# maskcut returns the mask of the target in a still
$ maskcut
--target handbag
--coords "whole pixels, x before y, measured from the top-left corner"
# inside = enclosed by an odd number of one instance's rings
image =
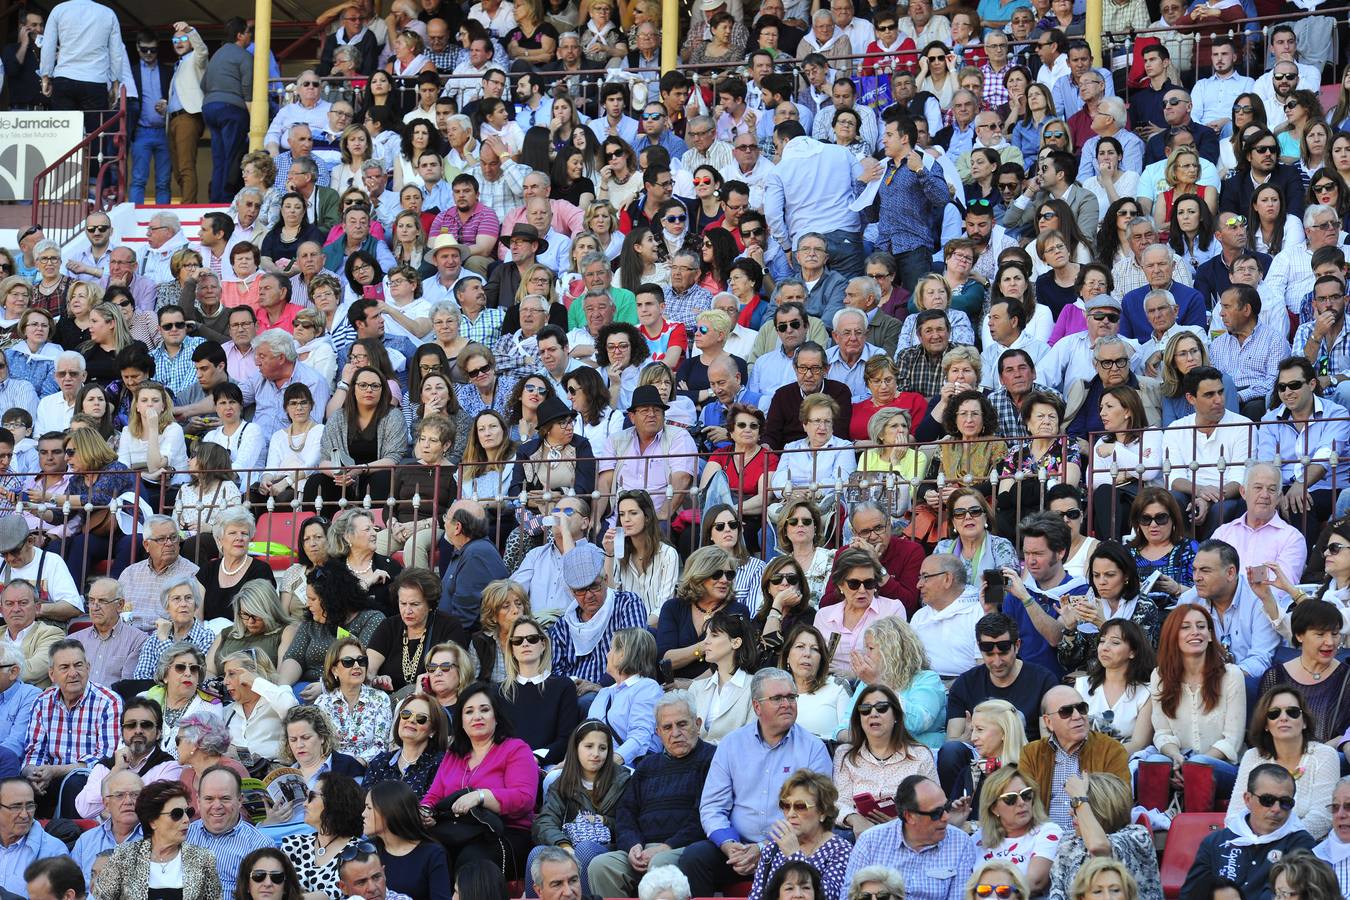
[[[608,845],[612,842],[612,835],[602,816],[592,813],[580,813],[571,821],[564,824],[563,828],[574,846],[583,842],[590,842]]]
[[[441,800],[432,810],[436,823],[432,833],[446,846],[460,846],[484,838],[499,838],[504,834],[505,826],[500,816],[480,805],[459,816],[452,811],[453,802],[475,789],[464,788]]]

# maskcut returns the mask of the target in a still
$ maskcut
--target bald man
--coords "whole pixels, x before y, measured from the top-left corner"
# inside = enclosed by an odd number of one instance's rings
[[[1050,798],[1047,806],[1051,820],[1067,831],[1073,828],[1070,799],[1064,785],[1069,778],[1096,772],[1115,775],[1128,787],[1131,783],[1127,763],[1128,755],[1120,741],[1115,738],[1090,729],[1087,703],[1073,687],[1059,685],[1046,692],[1041,704],[1041,739],[1025,745],[1018,766],[1028,781],[1035,784],[1042,798]]]

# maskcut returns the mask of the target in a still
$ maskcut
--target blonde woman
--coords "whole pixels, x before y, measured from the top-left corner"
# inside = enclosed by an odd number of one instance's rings
[[[349,125],[342,131],[338,141],[341,163],[330,171],[328,187],[340,192],[354,186],[363,187],[362,168],[365,163],[373,158],[373,142],[369,132],[363,125]]]
[[[75,348],[86,358],[86,380],[97,383],[106,388],[120,378],[120,368],[117,363],[117,354],[133,342],[126,319],[122,316],[117,305],[104,301],[93,307],[89,312],[88,330],[89,340]],[[116,291],[127,293],[125,288],[113,288],[108,293]]]
[[[1049,820],[1044,803],[1033,781],[1022,774],[1015,764],[1000,768],[986,779],[978,804],[977,854],[984,859],[1015,867],[1018,874],[1025,879],[1033,895],[1042,893],[1049,887],[1050,871],[1062,837],[1061,828]]]
[[[927,309],[945,309],[949,321],[952,344],[972,347],[975,343],[975,332],[967,314],[958,309],[952,308],[953,294],[947,279],[941,273],[931,273],[920,278],[916,283],[911,302],[911,312],[917,313]],[[897,352],[918,345],[918,338],[916,332],[917,315],[910,315],[905,318],[897,344]]]
[[[237,653],[259,652],[274,660],[282,658],[294,637],[296,629],[295,619],[286,608],[274,584],[268,579],[254,579],[243,583],[234,599],[234,625],[220,630],[207,654],[207,676],[213,677],[223,674],[225,658]]]
[[[886,615],[873,621],[864,633],[861,647],[853,652],[850,664],[860,683],[854,697],[855,706],[871,685],[886,685],[899,697],[904,714],[904,725],[917,741],[936,753],[945,739],[946,692],[940,677],[931,668],[926,650],[914,629],[899,615]]]
[[[53,343],[66,348],[77,348],[88,341],[92,310],[101,304],[103,296],[103,290],[97,283],[84,281],[73,281],[66,294],[65,303],[65,313],[59,318],[53,331],[51,339]]]
[[[234,700],[223,712],[234,746],[260,759],[276,759],[280,754],[284,736],[282,720],[288,710],[298,702],[291,688],[280,685],[270,656],[262,649],[251,648],[233,652],[221,658],[221,666],[226,686]]]
[[[1003,767],[1016,764],[1027,741],[1022,713],[1008,701],[996,698],[981,702],[971,711],[968,741],[974,749],[968,769],[962,771],[952,789],[953,798],[964,796],[981,797],[984,782],[991,773]]]
[[[1097,900],[1104,897],[1114,900],[1140,900],[1139,884],[1129,869],[1117,859],[1106,857],[1094,857],[1078,869],[1069,892],[1069,900]]]
[[[1153,214],[1161,238],[1170,228],[1175,202],[1182,197],[1192,195],[1199,196],[1209,208],[1211,214],[1217,214],[1218,191],[1213,187],[1199,183],[1201,172],[1200,158],[1197,152],[1187,145],[1173,151],[1166,164],[1164,174],[1168,189],[1160,193],[1153,209]]]
[[[418,269],[425,265],[425,256],[427,248],[427,236],[423,228],[419,213],[405,209],[395,217],[389,242],[395,259],[399,263]]]
[[[976,866],[966,884],[962,900],[987,900],[992,897],[1005,897],[1028,898],[1037,894],[1028,892],[1027,880],[1022,877],[1022,873],[1005,861],[999,860],[986,860]]]
[[[331,340],[326,333],[326,323],[324,314],[321,310],[311,307],[296,313],[293,322],[293,335],[298,346],[297,359],[312,368],[321,375],[326,383],[333,383],[337,373],[337,357]]]
[[[118,446],[118,460],[129,468],[142,471],[141,492],[154,504],[160,501],[160,489],[174,483],[185,482],[188,477],[187,468],[188,458],[182,426],[174,421],[172,396],[164,386],[156,382],[144,382],[134,391],[128,425]]]
[[[570,678],[552,673],[552,642],[545,627],[533,618],[521,617],[510,627],[506,659],[506,677],[500,689],[503,711],[516,728],[516,736],[531,746],[541,767],[550,767],[560,764],[565,757],[568,739],[580,719],[576,687]]]
[[[420,679],[421,692],[430,697],[448,713],[452,714],[458,707],[459,692],[474,681],[474,665],[469,653],[459,644],[448,642],[431,647],[426,656],[426,672]]]

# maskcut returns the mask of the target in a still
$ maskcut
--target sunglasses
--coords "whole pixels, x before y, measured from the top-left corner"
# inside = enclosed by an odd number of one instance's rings
[[[726,521],[713,523],[712,530],[716,532],[733,531],[739,530],[739,523],[735,522],[727,522]]]
[[[760,424],[754,420],[743,420],[736,423],[735,427],[738,429],[749,430],[760,430]]]
[[[1035,797],[1035,788],[1027,787],[1020,791],[1009,792],[999,795],[998,799],[1005,805],[1009,807],[1016,806],[1019,800],[1028,804],[1032,803]]]
[[[343,668],[350,669],[354,667],[367,668],[369,664],[369,658],[364,655],[353,657],[342,656],[338,661]]]
[[[1337,186],[1333,183],[1325,182],[1313,185],[1312,190],[1315,192],[1319,193],[1337,190]]]
[[[1062,705],[1056,710],[1056,714],[1062,719],[1069,720],[1076,714],[1084,716],[1088,715],[1089,707],[1088,703],[1084,701],[1080,701],[1079,703]]]
[[[888,701],[879,701],[874,703],[860,703],[857,707],[860,716],[865,716],[869,715],[873,712],[884,715],[892,710],[892,704]]]
[[[999,640],[995,641],[983,641],[977,642],[979,651],[983,654],[989,654],[997,652],[1001,654],[1009,652],[1013,647],[1015,643],[1011,640]]]
[[[1328,543],[1324,549],[1323,554],[1329,556],[1334,556],[1345,550],[1349,545],[1337,543]]]
[[[173,663],[172,668],[176,674],[182,674],[189,673],[195,675],[199,675],[201,671],[201,666],[195,663]]]
[[[775,325],[776,330],[780,333],[784,333],[791,330],[796,330],[802,327],[802,321],[794,319],[794,320],[787,322],[782,322]]]
[[[1235,114],[1240,113],[1249,114],[1254,111],[1253,105],[1247,104],[1233,105],[1232,112]]]
[[[1260,794],[1255,797],[1262,807],[1270,808],[1278,804],[1282,810],[1288,811],[1293,809],[1296,803],[1294,796],[1265,794]]]
[[[1005,183],[1000,183],[997,188],[1002,192],[1007,193],[1016,191],[1020,189],[1020,183],[1009,182]]]
[[[670,223],[682,223],[687,221],[688,216],[684,214],[679,214],[677,215],[670,215],[663,217],[663,221]]]
[[[1234,215],[1225,218],[1220,223],[1225,227],[1245,227],[1248,221],[1246,217],[1242,215]]]
[[[426,714],[419,713],[415,713],[410,710],[404,709],[399,714],[400,721],[411,721],[420,726],[426,724],[430,721],[430,717]]]
[[[779,801],[779,809],[785,814],[791,812],[804,813],[816,807],[813,802],[796,800],[798,801]]]
[[[1168,525],[1171,521],[1170,513],[1164,511],[1153,515],[1141,514],[1138,518],[1139,524],[1144,526],[1163,525]]]
[[[761,236],[765,233],[766,229],[762,227],[751,228],[744,229],[741,231],[743,238],[753,238]]]
[[[1280,708],[1274,706],[1266,711],[1266,719],[1271,722],[1278,720],[1282,715],[1287,716],[1290,720],[1295,721],[1301,719],[1303,714],[1301,708],[1296,706]]]
[[[1093,321],[1102,322],[1117,323],[1120,319],[1120,315],[1116,313],[1093,313],[1090,317]]]
[[[253,870],[250,875],[250,879],[253,883],[261,884],[270,879],[273,884],[280,885],[284,883],[286,879],[286,873],[279,871]]]
[[[992,897],[1003,898],[1008,898],[1020,895],[1020,892],[1016,887],[1008,885],[999,885],[979,884],[974,887],[975,896],[982,898]]]
[[[492,364],[486,364],[475,369],[466,370],[466,375],[471,379],[475,379],[483,375],[490,373],[494,368]]]
[[[1278,145],[1260,145],[1252,148],[1252,152],[1259,153],[1263,155],[1270,155],[1275,154],[1278,150]]]
[[[167,331],[186,330],[186,322],[182,321],[176,322],[165,322],[160,324],[161,329]],[[134,301],[130,301],[119,305],[125,305],[129,306],[134,304]]]
[[[703,176],[694,178],[692,182],[694,186],[705,186],[713,184],[713,180],[711,177]]]
[[[516,647],[526,644],[534,645],[543,641],[543,635],[536,633],[512,638],[510,640],[511,646]]]
[[[770,583],[775,585],[782,584],[786,584],[792,586],[798,585],[800,580],[797,574],[793,573],[780,573],[770,577]],[[1330,544],[1327,548],[1330,549]]]
[[[843,583],[851,590],[855,590],[864,589],[870,591],[876,590],[879,585],[878,579],[872,578],[856,579],[850,578],[846,578]]]
[[[962,508],[956,508],[951,511],[951,518],[955,519],[976,518],[984,514],[984,509],[981,507],[964,507]]]
[[[1288,382],[1277,382],[1275,387],[1278,394],[1288,391],[1298,391],[1308,384],[1308,380],[1301,379]]]
[[[1277,74],[1273,75],[1273,81],[1293,81],[1297,80],[1298,76],[1297,74],[1291,74],[1288,73],[1284,74]]]
[[[607,159],[615,159],[620,158],[625,156],[624,151],[620,150],[615,150],[607,153],[606,156]]]
[[[643,121],[658,121],[664,117],[664,114],[660,113],[645,113],[641,116]]]
[[[944,804],[934,809],[925,811],[920,809],[910,810],[914,815],[926,817],[935,822],[940,820],[948,811],[948,804]]]
[[[721,570],[715,570],[708,575],[709,580],[720,580],[733,581],[737,571],[733,569],[725,569]]]
[[[111,225],[92,225],[85,228],[86,232],[92,234],[100,234],[105,233],[111,230]]]
[[[350,842],[338,855],[336,860],[340,865],[356,858],[359,855],[369,855],[377,852],[375,845],[368,841],[364,840]]]
[[[1058,214],[1052,211],[1044,211],[1037,217],[1041,221],[1048,221],[1057,218]]]
[[[1059,131],[1046,131],[1043,136],[1047,139],[1063,139],[1067,138],[1067,132]]]
[[[179,807],[169,810],[165,810],[164,814],[168,815],[172,821],[177,822],[181,821],[185,818],[192,818],[195,814],[195,810],[190,806],[186,807]]]
[[[439,672],[447,673],[457,668],[454,662],[443,662],[441,663],[428,663],[426,667],[428,673]]]
[[[1069,509],[1058,514],[1067,521],[1078,521],[1082,516],[1082,511],[1079,509]]]

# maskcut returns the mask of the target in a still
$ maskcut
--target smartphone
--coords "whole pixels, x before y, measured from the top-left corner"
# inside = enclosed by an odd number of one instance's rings
[[[1001,605],[1007,590],[1006,578],[1003,572],[998,570],[987,570],[982,573],[983,583],[983,600],[987,607]]]
[[[364,287],[362,295],[364,299],[379,300],[383,300],[383,291],[381,285],[375,284]]]

